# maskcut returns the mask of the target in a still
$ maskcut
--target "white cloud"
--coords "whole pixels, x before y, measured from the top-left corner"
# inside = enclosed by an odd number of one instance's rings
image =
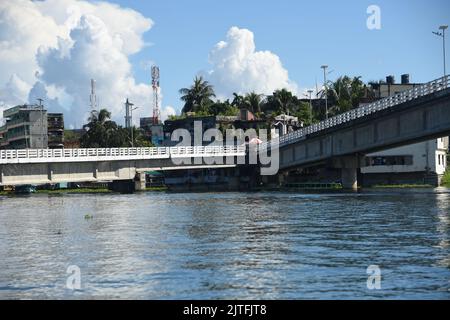
[[[40,1],[18,0],[1,0],[0,5],[0,65],[2,69],[0,77],[0,99],[7,105],[13,104],[20,99],[34,103],[37,97],[44,98],[48,107],[57,110],[65,110],[66,123],[81,125],[85,119],[89,109],[90,78],[95,78],[97,93],[100,107],[107,107],[113,114],[113,118],[123,124],[124,102],[127,97],[139,108],[133,113],[135,123],[139,123],[139,116],[147,116],[151,115],[152,95],[150,84],[135,83],[128,56],[139,51],[146,45],[143,40],[143,34],[152,27],[153,22],[136,11],[105,2],[93,2],[69,0],[50,0]],[[12,91],[9,87],[14,87],[16,91]]]
[[[13,105],[22,104],[27,101],[28,92],[30,91],[31,86],[20,78],[17,74],[13,73],[10,77],[8,81],[0,90],[0,105],[7,105],[5,106]]]
[[[214,46],[209,55],[209,61],[213,68],[204,76],[214,85],[218,97],[223,98],[232,96],[233,92],[244,94],[253,91],[264,94],[271,94],[274,90],[285,88],[297,93],[298,89],[297,84],[289,79],[288,72],[283,66],[278,56],[269,51],[256,51],[253,33],[249,30],[236,27],[231,27],[228,32],[225,41],[221,41]]]
[[[176,113],[175,109],[171,106],[167,106],[161,110],[161,120],[164,121],[170,116],[172,115],[176,115]]]

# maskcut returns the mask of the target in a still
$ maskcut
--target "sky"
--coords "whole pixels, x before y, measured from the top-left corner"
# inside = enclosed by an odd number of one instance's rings
[[[244,93],[252,91],[268,94],[277,89],[286,88],[302,97],[307,89],[323,85],[323,73],[319,66],[325,64],[329,66],[328,78],[332,80],[342,75],[359,76],[366,81],[383,79],[392,73],[399,82],[401,73],[409,73],[412,82],[425,82],[443,76],[442,39],[432,34],[442,24],[450,24],[450,2],[446,0],[409,0],[287,1],[244,0],[210,1],[203,0],[179,1],[170,0],[158,1],[126,0],[102,1],[50,0],[0,0],[0,110],[21,103],[35,103],[37,98],[42,98],[50,111],[65,113],[66,127],[81,127],[88,115],[89,107],[90,79],[95,78],[99,105],[112,111],[113,119],[123,124],[125,98],[129,98],[138,108],[134,113],[134,123],[138,124],[140,116],[152,116],[152,97],[150,67],[153,63],[159,66],[161,77],[161,106],[163,118],[180,111],[183,105],[178,90],[190,86],[195,76],[201,75],[214,86],[218,99],[231,98],[233,92]],[[375,4],[380,10],[380,29],[369,29],[366,22],[373,14],[366,9]]]

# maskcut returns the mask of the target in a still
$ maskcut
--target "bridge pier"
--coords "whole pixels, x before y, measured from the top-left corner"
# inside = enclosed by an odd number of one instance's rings
[[[145,172],[137,172],[134,181],[135,184],[134,189],[137,191],[141,191],[145,190],[146,186],[146,176]]]
[[[342,168],[341,171],[341,179],[342,187],[347,190],[349,190],[356,191],[358,187],[357,174],[357,168]]]
[[[353,155],[349,156],[345,156],[333,159],[332,167],[341,169],[341,182],[343,189],[354,191],[357,191],[358,185],[357,177],[358,175],[358,169],[360,166],[360,160],[358,155]]]

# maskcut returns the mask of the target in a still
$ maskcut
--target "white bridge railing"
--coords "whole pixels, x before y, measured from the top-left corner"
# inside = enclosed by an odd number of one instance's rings
[[[245,145],[235,146],[200,146],[158,147],[136,148],[91,148],[69,149],[28,149],[6,150],[0,150],[0,164],[13,163],[51,162],[92,161],[102,161],[145,159],[161,159],[191,157],[206,157],[229,156],[245,156]]]
[[[304,128],[295,131],[279,137],[279,146],[290,144],[303,139],[308,135],[319,131],[345,123],[391,107],[437,92],[444,90],[450,87],[450,76],[446,76],[424,84],[397,94],[357,108]],[[271,142],[260,144],[260,149],[270,148]],[[275,146],[277,144],[271,143]]]

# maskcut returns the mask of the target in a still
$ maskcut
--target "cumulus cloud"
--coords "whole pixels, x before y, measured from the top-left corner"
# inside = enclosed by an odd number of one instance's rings
[[[161,117],[162,121],[167,120],[169,116],[176,115],[176,113],[175,109],[171,106],[167,106],[161,110]]]
[[[224,41],[218,42],[211,51],[209,55],[209,61],[213,68],[204,75],[214,85],[217,95],[222,98],[230,97],[233,92],[244,94],[253,91],[264,94],[270,94],[277,89],[285,88],[297,93],[298,89],[297,84],[289,79],[288,72],[283,66],[278,56],[269,51],[256,51],[254,36],[250,30],[233,27],[229,29]]]
[[[113,119],[123,123],[124,103],[127,97],[139,108],[133,113],[136,124],[140,115],[150,116],[152,103],[151,84],[136,83],[129,60],[130,55],[140,51],[146,44],[143,40],[143,34],[152,27],[153,21],[130,9],[123,8],[117,5],[103,2],[93,2],[69,0],[50,0],[40,1],[18,0],[2,0],[0,4],[0,63],[3,71],[0,75],[0,100],[9,105],[28,101],[35,104],[37,98],[43,98],[50,111],[64,111],[67,124],[81,125],[86,118],[89,111],[90,78],[95,78],[99,106],[108,108],[113,114]]]

